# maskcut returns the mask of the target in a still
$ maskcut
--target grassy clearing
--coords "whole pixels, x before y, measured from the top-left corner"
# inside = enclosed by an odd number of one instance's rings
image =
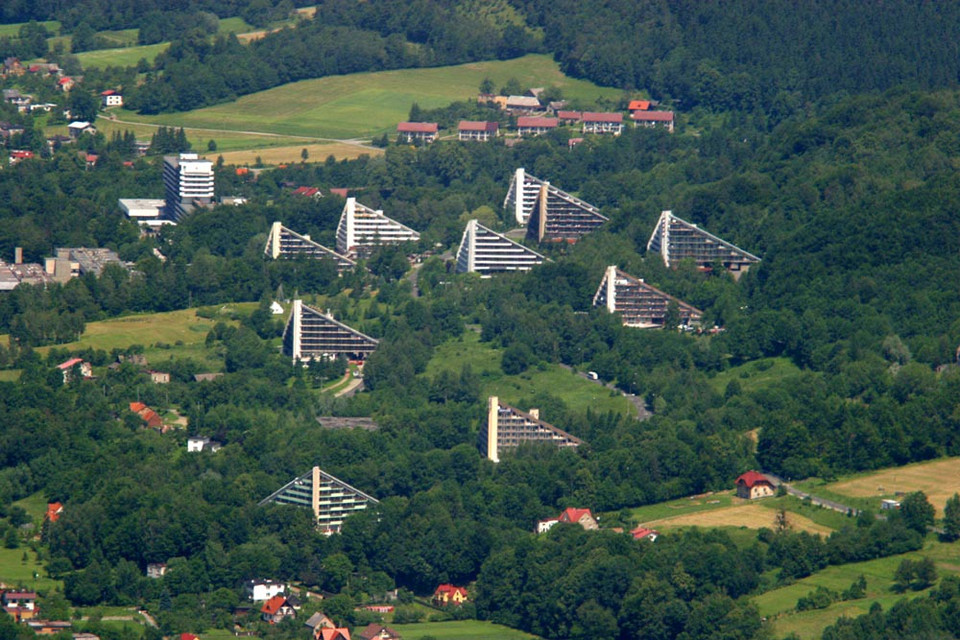
[[[871,605],[877,601],[885,610],[899,600],[924,595],[927,591],[898,594],[891,591],[895,570],[904,559],[919,559],[925,556],[934,560],[941,575],[948,573],[960,573],[960,546],[941,543],[930,538],[922,551],[869,561],[827,568],[816,574],[788,586],[769,591],[753,598],[762,616],[773,618],[777,638],[794,632],[804,639],[819,638],[824,628],[833,623],[841,616],[853,617],[867,613]],[[867,593],[865,598],[853,601],[835,603],[826,609],[806,612],[795,612],[796,601],[820,585],[841,593],[861,575],[867,580]]]
[[[126,30],[106,31],[97,32],[97,36],[110,43],[113,48],[125,48],[138,46],[139,29],[124,29]]]
[[[83,68],[104,68],[110,66],[118,66],[122,67],[135,66],[142,58],[152,63],[158,55],[170,46],[169,42],[148,45],[133,46],[84,52],[76,54]]]
[[[640,523],[662,520],[679,516],[684,516],[707,511],[727,508],[733,505],[736,499],[732,492],[706,494],[638,507],[630,510],[631,518]]]
[[[800,374],[800,369],[787,358],[766,358],[741,365],[719,373],[709,381],[715,392],[723,393],[731,380],[738,380],[743,391],[749,392],[764,388],[787,377]]]
[[[41,492],[36,493],[14,502],[14,505],[19,506],[26,511],[38,526],[42,521],[46,512],[48,502],[45,494]]]
[[[392,626],[401,636],[409,640],[417,640],[429,635],[437,640],[521,640],[537,638],[536,636],[504,626],[484,621],[465,620],[459,621],[397,625]]]
[[[230,151],[269,148],[275,146],[293,146],[299,142],[300,146],[296,147],[298,155],[304,141],[291,137],[259,134],[254,132],[222,131],[214,131],[186,128],[184,132],[193,149],[214,160],[219,155],[227,155]],[[96,122],[96,126],[108,139],[115,132],[132,131],[139,140],[150,140],[157,130],[157,126],[134,123],[119,122],[106,118],[99,118]],[[207,151],[210,139],[217,143],[217,151],[212,152]],[[59,128],[50,126],[48,133],[60,133]],[[65,124],[61,129],[66,132]],[[250,152],[255,157],[256,153]]]
[[[571,410],[583,413],[589,408],[596,412],[612,411],[616,413],[635,415],[635,410],[628,400],[618,392],[614,392],[556,365],[546,365],[542,370],[535,366],[518,375],[506,376],[500,367],[502,351],[480,342],[480,335],[468,330],[460,339],[447,342],[436,349],[426,371],[432,377],[444,369],[458,375],[464,365],[469,365],[474,373],[481,376],[483,395],[498,395],[503,401],[523,409],[528,408],[518,406],[521,400],[532,396],[539,392],[547,392],[562,399]],[[543,416],[549,423],[551,417]]]
[[[942,517],[943,507],[947,499],[960,490],[960,458],[951,458],[915,464],[860,475],[817,487],[815,482],[809,483],[812,490],[819,492],[829,492],[838,496],[841,500],[847,497],[863,499],[874,509],[879,509],[881,498],[897,499],[900,495],[917,491],[923,491],[937,510],[938,517]]]
[[[21,372],[21,369],[12,369],[10,370],[0,370],[0,382],[13,382],[19,380]]]
[[[515,76],[523,86],[559,86],[568,99],[593,102],[599,98],[615,99],[621,95],[618,90],[601,87],[565,76],[549,55],[530,55],[515,60],[483,62],[447,67],[353,74],[297,82],[243,97],[235,102],[184,113],[146,116],[125,112],[121,119],[157,124],[218,129],[251,130],[288,135],[300,135],[340,139],[365,138],[395,131],[396,122],[405,120],[414,101],[424,108],[444,107],[451,102],[475,97],[482,79],[489,77],[499,86]]]
[[[62,582],[47,577],[41,563],[37,562],[36,553],[23,545],[20,549],[12,549],[0,548],[0,583],[13,587],[20,587],[45,593],[55,589],[62,590]],[[27,561],[22,560],[25,553],[27,557]],[[35,579],[34,574],[39,574]]]
[[[15,23],[11,24],[0,24],[0,37],[18,37],[20,28],[27,23]],[[44,21],[39,23],[41,25],[45,27],[49,33],[59,33],[61,26],[60,21]]]
[[[295,164],[301,162],[303,148],[308,150],[308,162],[321,162],[331,155],[338,160],[355,159],[363,155],[375,156],[384,154],[383,149],[373,148],[343,143],[311,144],[296,144],[289,146],[270,147],[220,152],[220,144],[218,141],[218,151],[202,154],[206,157],[216,161],[216,156],[222,155],[226,164],[231,165],[254,165],[258,158],[264,165]],[[221,134],[214,134],[214,139]]]

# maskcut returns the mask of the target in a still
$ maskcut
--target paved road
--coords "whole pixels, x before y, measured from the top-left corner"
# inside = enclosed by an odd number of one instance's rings
[[[809,499],[812,504],[834,510],[845,514],[850,513],[855,516],[860,515],[860,510],[829,499],[819,497],[795,488],[785,482],[777,476],[769,473],[763,474],[772,481],[775,487],[783,486],[788,494],[799,498],[803,500]]]
[[[592,378],[584,372],[578,371],[576,373],[579,377],[603,386],[608,389],[617,391],[635,406],[638,412],[638,420],[643,421],[649,419],[653,414],[646,405],[645,401],[643,397],[621,391],[611,382],[605,383],[601,380]],[[560,366],[569,371],[573,372],[573,368],[567,365],[561,363]]]
[[[353,378],[346,387],[335,393],[335,397],[350,397],[357,393],[363,389],[363,378]]]

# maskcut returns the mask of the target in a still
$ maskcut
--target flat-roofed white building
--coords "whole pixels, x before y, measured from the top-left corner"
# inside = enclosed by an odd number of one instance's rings
[[[144,198],[126,199],[121,198],[119,202],[120,209],[130,218],[135,221],[140,222],[159,219],[162,215],[166,202],[162,199],[148,199]]]

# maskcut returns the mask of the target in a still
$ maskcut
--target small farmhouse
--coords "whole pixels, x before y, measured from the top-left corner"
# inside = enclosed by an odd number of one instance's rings
[[[748,471],[737,478],[736,482],[737,496],[746,499],[757,499],[774,495],[775,489],[773,484],[767,477],[760,473],[755,471]]]

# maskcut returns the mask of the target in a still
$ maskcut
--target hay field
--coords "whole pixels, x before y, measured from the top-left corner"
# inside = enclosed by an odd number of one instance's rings
[[[696,526],[705,528],[726,526],[759,529],[765,527],[773,529],[776,511],[756,503],[750,503],[646,522],[642,524],[648,527],[662,530],[674,528]],[[788,512],[787,516],[793,530],[828,535],[834,530],[802,516]]]
[[[223,156],[225,163],[229,165],[254,165],[258,156],[265,165],[294,164],[301,162],[301,154],[303,149],[308,149],[308,162],[321,162],[329,156],[334,156],[337,160],[354,159],[362,155],[374,156],[383,154],[385,150],[344,143],[330,143],[328,144],[298,144],[289,146],[269,147],[221,152],[209,152],[200,154],[207,158],[216,161],[218,156]]]
[[[936,509],[938,517],[942,517],[944,504],[949,497],[960,491],[960,458],[950,458],[889,469],[852,479],[825,485],[826,489],[839,494],[865,498],[895,498],[897,492],[906,493],[922,490]]]
[[[444,107],[454,101],[475,98],[480,83],[488,77],[499,87],[514,77],[524,86],[558,86],[567,98],[592,102],[599,98],[619,99],[620,90],[599,87],[591,83],[565,76],[550,56],[530,55],[513,60],[479,62],[455,66],[352,74],[300,81],[242,97],[233,102],[182,113],[145,116],[125,111],[119,117],[124,120],[171,126],[260,132],[334,139],[366,138],[394,132],[397,123],[406,119],[414,101],[424,108]]]

